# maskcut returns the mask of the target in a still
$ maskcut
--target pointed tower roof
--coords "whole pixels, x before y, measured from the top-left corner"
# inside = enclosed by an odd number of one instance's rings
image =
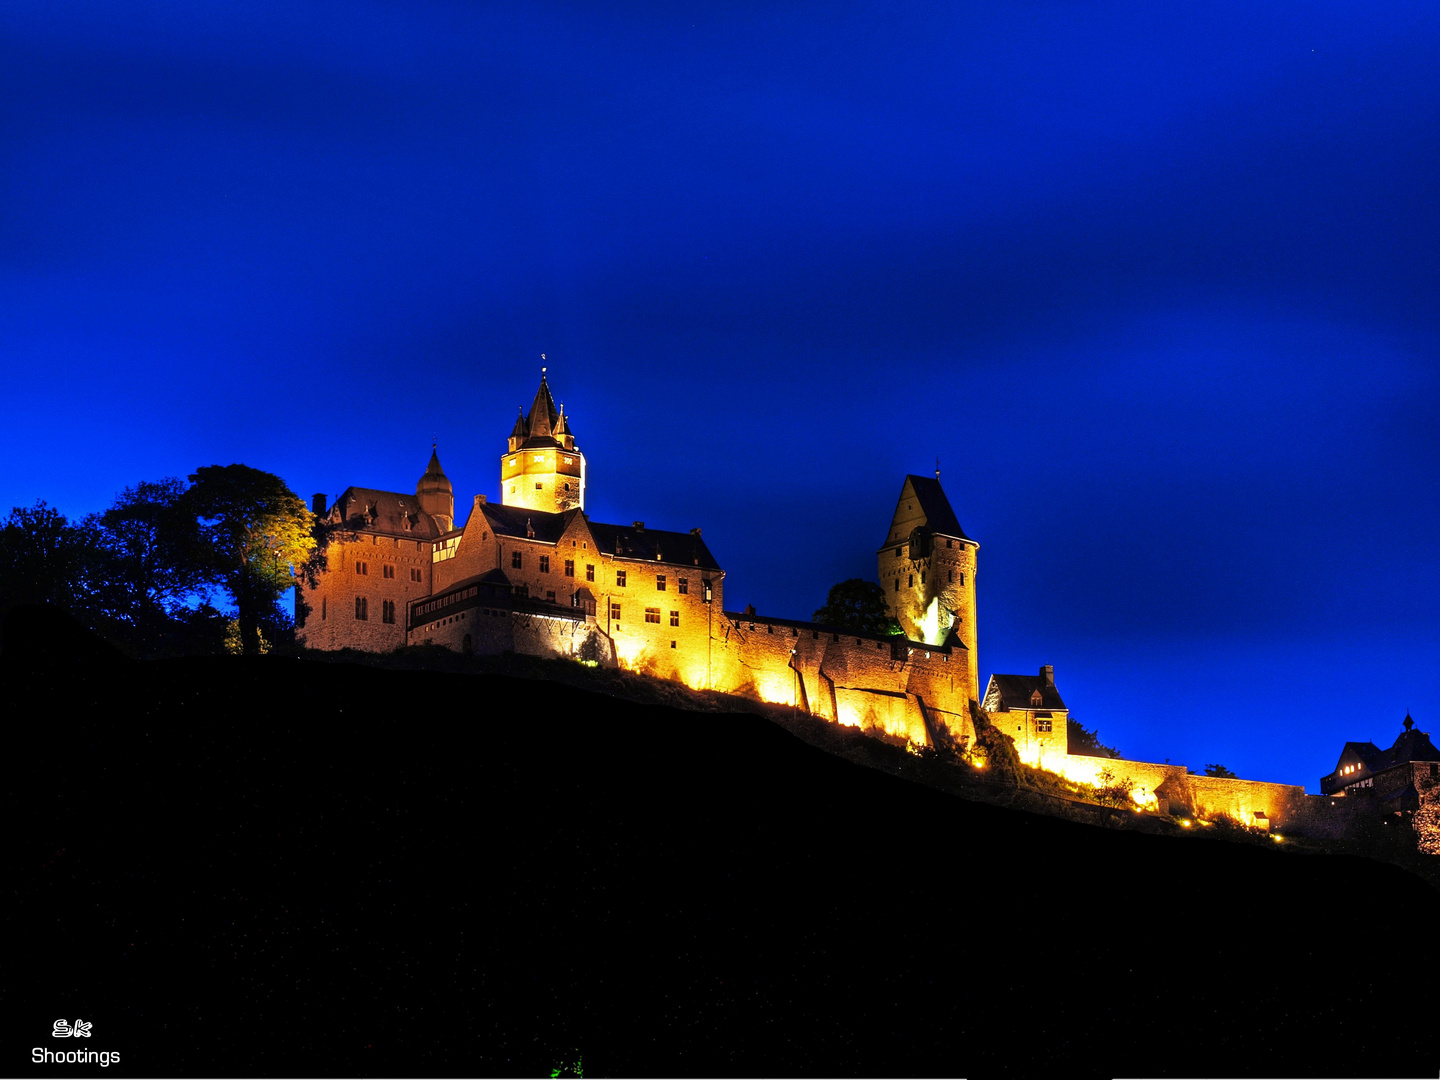
[[[555,429],[555,435],[557,438],[568,435],[574,435],[568,424],[568,419],[561,404],[558,423]]]
[[[432,455],[425,471],[417,485],[417,496],[429,492],[442,492],[453,495],[453,486],[443,471],[438,458],[438,450],[432,443]]]
[[[527,420],[529,438],[540,438],[553,439],[559,415],[545,377],[545,369],[542,367],[542,378],[529,414]]]
[[[527,436],[527,427],[523,409],[519,409],[516,421],[511,433],[510,437],[522,440]]]

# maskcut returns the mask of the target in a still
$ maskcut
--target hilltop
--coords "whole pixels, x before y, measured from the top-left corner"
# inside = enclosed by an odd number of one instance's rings
[[[147,1074],[543,1075],[580,1052],[587,1075],[999,1075],[1063,1069],[1070,1074],[1420,1075],[1434,1071],[1437,1052],[1424,1018],[1440,1007],[1429,959],[1440,894],[1396,867],[1346,856],[1287,857],[1279,851],[1095,828],[962,798],[822,752],[761,715],[693,712],[508,676],[396,670],[276,656],[131,662],[57,624],[4,656],[10,711],[6,923],[12,944],[4,1053],[16,1071],[58,1015],[94,1020],[93,1049],[121,1050],[124,1067]]]

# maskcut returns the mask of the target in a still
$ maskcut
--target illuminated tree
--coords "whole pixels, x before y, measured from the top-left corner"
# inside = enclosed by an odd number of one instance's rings
[[[202,467],[190,476],[191,486],[186,497],[189,508],[197,522],[206,551],[202,565],[209,580],[226,590],[235,606],[241,641],[246,655],[260,654],[260,619],[274,612],[280,596],[293,584],[297,570],[304,565],[315,547],[313,515],[279,477],[241,464]]]
[[[815,611],[812,617],[818,623],[861,632],[881,634],[898,634],[902,631],[890,613],[883,589],[877,584],[860,579],[849,579],[833,586],[829,591],[825,606]]]
[[[1416,838],[1419,851],[1432,855],[1440,856],[1440,780],[1424,777],[1416,779],[1416,786],[1419,797],[1419,806],[1412,816],[1412,825]]]

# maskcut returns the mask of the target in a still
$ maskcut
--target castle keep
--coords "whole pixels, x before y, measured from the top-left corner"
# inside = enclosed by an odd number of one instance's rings
[[[330,506],[317,494],[312,509],[336,527],[317,589],[297,593],[298,633],[307,648],[388,651],[406,644],[437,644],[466,653],[518,652],[616,665],[684,683],[799,707],[821,717],[930,745],[943,731],[965,743],[974,737],[970,708],[978,689],[974,596],[977,544],[964,534],[936,478],[906,477],[877,565],[900,637],[724,610],[724,572],[696,528],[684,532],[592,521],[585,512],[586,463],[563,409],[558,409],[544,373],[530,409],[518,417],[500,456],[500,502],[477,495],[463,524],[457,524],[453,488],[434,451],[413,495],[350,486]]]

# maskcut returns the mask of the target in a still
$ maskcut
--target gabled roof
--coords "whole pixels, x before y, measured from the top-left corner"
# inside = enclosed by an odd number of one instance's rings
[[[663,530],[606,524],[584,519],[599,552],[614,557],[690,566],[719,571],[719,566],[698,532],[684,533]],[[526,538],[557,545],[568,531],[576,515],[583,514],[578,508],[554,513],[494,503],[477,504],[477,511],[483,514],[497,536]]]
[[[1338,773],[1341,767],[1348,761],[1356,761],[1372,772],[1376,771],[1377,763],[1382,752],[1372,741],[1360,742],[1346,741],[1334,772]]]
[[[1069,711],[1054,684],[1041,675],[992,674],[983,701],[983,707],[988,711],[1029,711],[1037,709],[1047,711]],[[1033,703],[1033,696],[1036,690],[1040,690],[1041,698],[1039,705]]]
[[[487,502],[476,507],[489,524],[492,531],[499,537],[507,536],[532,539],[551,544],[557,544],[566,530],[573,516],[581,512],[577,508],[557,514],[523,507]]]
[[[435,518],[421,510],[417,496],[352,486],[346,489],[336,501],[331,513],[349,528],[359,531],[426,541],[438,538],[443,534]]]
[[[601,552],[614,557],[695,566],[702,569],[719,570],[719,566],[698,531],[683,533],[642,527],[614,525],[589,521],[589,527]]]
[[[1407,730],[1400,735],[1392,746],[1378,755],[1374,767],[1376,771],[1412,761],[1440,761],[1440,752],[1432,743],[1428,735],[1418,730]]]

